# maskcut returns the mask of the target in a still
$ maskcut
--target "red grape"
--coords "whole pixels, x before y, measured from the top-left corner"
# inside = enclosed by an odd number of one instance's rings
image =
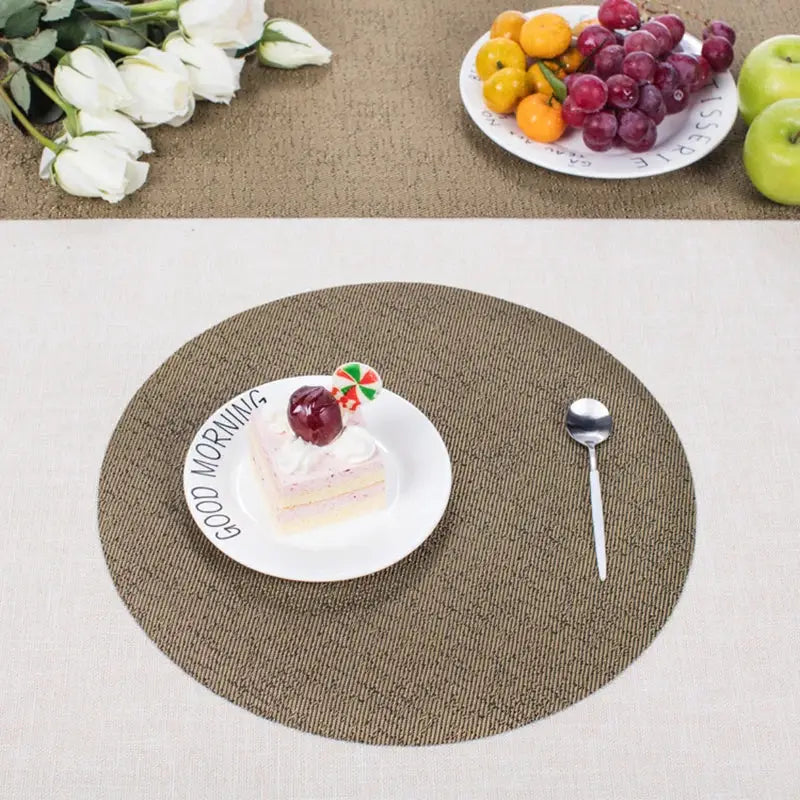
[[[662,94],[668,114],[674,114],[684,110],[688,105],[690,97],[689,90],[684,85],[680,85],[669,92],[662,92]]]
[[[601,79],[605,80],[612,75],[619,74],[622,70],[623,61],[625,56],[623,47],[615,44],[604,47],[594,56],[594,71]]]
[[[571,88],[574,83],[583,73],[569,73],[563,80],[568,94],[571,90]]]
[[[685,25],[683,21],[679,16],[672,14],[664,14],[653,17],[653,20],[662,24],[669,30],[672,38],[672,46],[675,47],[681,42],[685,33]]]
[[[698,57],[698,77],[695,83],[691,84],[689,88],[691,92],[696,92],[708,85],[711,74],[711,67],[707,59],[702,55]]]
[[[601,4],[598,10],[598,19],[602,25],[610,29],[632,29],[636,27],[641,23],[639,8],[630,0],[605,0]]]
[[[730,67],[734,59],[734,52],[733,47],[729,40],[721,36],[711,36],[704,41],[702,48],[702,56],[706,58],[712,70],[716,72],[723,72]]]
[[[704,40],[713,36],[719,36],[728,40],[731,45],[735,45],[736,39],[736,34],[733,28],[722,20],[713,20],[703,32],[703,38]]]
[[[569,95],[572,99],[576,108],[585,113],[593,113],[602,109],[606,104],[608,97],[608,90],[605,83],[596,75],[584,74],[574,81]]]
[[[609,111],[601,111],[587,116],[583,128],[583,142],[592,150],[601,152],[610,149],[617,133],[618,126],[615,114]]]
[[[634,110],[620,112],[618,119],[618,133],[620,137],[626,145],[634,145],[639,143],[646,134],[649,125],[653,124],[652,120],[643,112]]]
[[[640,87],[640,97],[638,102],[636,108],[644,113],[648,116],[658,125],[662,122],[666,115],[666,105],[660,91],[653,84],[646,84]]]
[[[657,64],[655,58],[647,52],[638,51],[629,53],[625,58],[623,62],[623,74],[635,80],[638,84],[647,83],[653,80]]]
[[[608,103],[612,106],[618,109],[626,109],[633,108],[637,103],[639,99],[639,90],[637,82],[631,78],[625,75],[614,75],[609,78],[607,82],[608,94]]]
[[[331,443],[341,432],[343,427],[341,409],[331,392],[320,386],[303,386],[295,391],[290,398],[287,411],[288,419],[291,428],[298,437],[317,446],[323,446]]]
[[[625,39],[624,49],[626,54],[639,51],[643,51],[649,53],[654,56],[658,54],[660,49],[658,41],[652,33],[643,30],[639,30],[628,35]]]
[[[659,57],[665,55],[671,51],[673,47],[672,38],[670,31],[663,23],[652,20],[642,26],[641,30],[651,33],[657,40],[659,47],[659,51],[655,55]]]
[[[668,63],[661,63],[657,66],[653,80],[654,85],[662,92],[669,92],[678,87],[680,80],[678,73],[674,66]]]
[[[649,151],[655,145],[657,138],[657,124],[650,119],[648,119],[648,125],[644,135],[638,143],[634,144],[627,144],[628,148],[632,151],[638,153]]]
[[[578,128],[582,127],[586,118],[587,114],[577,109],[571,96],[567,96],[562,105],[561,111],[563,120],[570,126]]]
[[[577,40],[577,48],[584,57],[592,56],[607,45],[616,44],[616,38],[614,33],[600,25],[591,25],[582,31]]]
[[[667,58],[667,63],[671,64],[677,71],[679,76],[679,82],[686,86],[690,86],[698,80],[699,67],[697,57],[689,53],[671,53]]]

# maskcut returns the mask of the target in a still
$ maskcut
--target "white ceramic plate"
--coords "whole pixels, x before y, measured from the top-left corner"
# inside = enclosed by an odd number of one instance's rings
[[[433,424],[415,406],[385,388],[376,402],[362,406],[365,423],[376,438],[384,456],[387,478],[387,508],[343,523],[333,524],[298,533],[281,534],[275,530],[250,460],[246,429],[252,411],[272,403],[285,407],[291,392],[305,384],[330,386],[330,376],[304,376],[267,383],[244,392],[215,411],[198,430],[188,450],[183,475],[185,498],[193,518],[210,542],[229,557],[250,568],[280,578],[316,582],[345,580],[373,573],[395,563],[414,551],[432,533],[447,505],[451,488],[451,466],[448,451]]]
[[[463,61],[460,74],[460,92],[466,111],[479,128],[491,139],[509,152],[525,160],[553,171],[584,177],[607,179],[625,179],[652,176],[683,168],[705,157],[721,143],[732,128],[737,116],[738,100],[736,84],[730,72],[714,75],[712,84],[692,96],[689,106],[679,114],[668,116],[658,128],[658,138],[653,150],[638,155],[624,148],[614,148],[600,154],[585,147],[580,130],[571,129],[557,142],[550,144],[537,143],[527,138],[517,126],[514,115],[500,115],[486,109],[482,94],[482,84],[475,71],[474,64],[478,49],[489,37],[488,31],[471,48]],[[572,25],[597,16],[598,6],[561,6],[528,12],[527,17],[546,12],[554,12],[563,16]],[[700,53],[702,43],[687,33],[681,44],[683,51]]]

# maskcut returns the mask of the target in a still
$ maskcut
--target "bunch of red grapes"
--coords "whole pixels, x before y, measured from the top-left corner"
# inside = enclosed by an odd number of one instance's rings
[[[667,115],[681,112],[689,104],[690,94],[707,86],[712,72],[723,72],[729,68],[734,58],[735,32],[726,22],[713,21],[704,29],[701,55],[697,56],[678,49],[685,33],[685,23],[679,16],[669,13],[656,16],[643,23],[638,6],[631,0],[604,0],[598,11],[599,25],[591,25],[582,31],[577,41],[577,47],[586,60],[585,70],[568,75],[565,81],[568,93],[562,108],[562,115],[568,125],[582,129],[584,144],[593,151],[605,151],[614,146],[624,146],[634,152],[645,152],[653,147],[657,138],[657,128]],[[634,31],[624,35],[620,31]]]

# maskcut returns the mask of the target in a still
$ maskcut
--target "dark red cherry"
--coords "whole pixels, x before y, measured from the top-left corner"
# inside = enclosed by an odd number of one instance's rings
[[[290,398],[287,410],[288,420],[291,428],[298,437],[317,446],[325,446],[335,440],[341,432],[343,427],[341,411],[338,403],[331,392],[320,386],[303,386],[295,391]]]

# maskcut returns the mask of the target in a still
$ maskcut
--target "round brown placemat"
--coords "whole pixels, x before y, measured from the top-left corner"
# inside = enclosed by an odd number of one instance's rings
[[[241,313],[191,340],[160,367],[134,396],[114,432],[103,465],[99,490],[99,532],[114,584],[136,620],[167,656],[211,690],[264,717],[320,735],[369,743],[417,745],[469,740],[521,726],[576,702],[612,679],[648,645],[670,614],[685,581],[693,550],[695,510],[691,473],[677,435],[661,408],[640,382],[606,351],[573,329],[529,309],[491,297],[452,288],[421,284],[366,284],[294,296]],[[375,365],[390,388],[421,408],[439,429],[451,454],[454,480],[450,504],[439,526],[421,548],[393,567],[355,581],[327,584],[294,583],[253,572],[220,554],[195,526],[184,503],[181,477],[185,452],[198,427],[214,409],[248,387],[290,375],[325,373],[351,356]],[[614,412],[615,434],[599,451],[607,524],[609,576],[604,585],[597,579],[592,542],[586,454],[563,430],[563,416],[569,400],[589,394],[603,399]]]

